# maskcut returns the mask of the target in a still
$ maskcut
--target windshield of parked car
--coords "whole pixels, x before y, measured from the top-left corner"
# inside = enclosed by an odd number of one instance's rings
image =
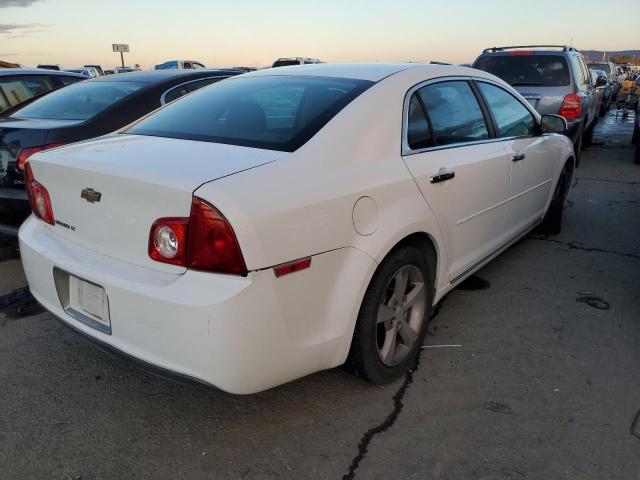
[[[306,142],[350,102],[374,83],[362,80],[338,78],[291,76],[262,76],[232,79],[203,88],[170,104],[136,124],[124,133],[204,141],[284,151],[294,151]]]
[[[128,96],[144,87],[146,83],[97,81],[86,81],[74,84],[51,93],[35,101],[12,114],[13,118],[30,119],[43,119],[86,120],[94,116]]]
[[[540,55],[522,54],[522,52],[513,52],[512,54],[502,55],[491,55],[480,57],[473,67],[494,74],[513,86],[567,86],[571,83],[567,63],[562,55]]]
[[[606,63],[594,63],[589,65],[590,68],[596,70],[602,70],[609,74],[611,73],[611,68],[610,64]]]
[[[155,70],[174,69],[178,69],[179,67],[178,62],[176,61],[170,61],[160,64],[154,66]]]

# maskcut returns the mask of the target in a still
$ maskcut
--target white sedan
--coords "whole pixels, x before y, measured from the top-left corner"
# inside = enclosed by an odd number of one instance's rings
[[[20,249],[30,289],[37,300],[67,325],[133,360],[237,394],[257,392],[348,361],[360,375],[375,383],[391,382],[412,366],[424,338],[432,308],[447,292],[539,224],[548,232],[558,232],[574,168],[574,153],[561,116],[539,116],[515,90],[489,73],[454,66],[407,64],[320,64],[254,72],[209,86],[170,104],[114,135],[33,155],[28,163],[27,182],[33,213],[20,229]]]

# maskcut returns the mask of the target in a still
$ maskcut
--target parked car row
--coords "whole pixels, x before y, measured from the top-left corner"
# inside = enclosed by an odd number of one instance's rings
[[[539,113],[559,114],[568,121],[568,134],[573,142],[577,164],[583,147],[591,143],[596,121],[601,109],[601,99],[605,94],[597,89],[607,84],[608,80],[602,77],[594,78],[590,71],[585,57],[571,46],[534,45],[530,46],[496,47],[485,50],[473,64],[474,68],[481,69],[500,77],[520,92]]]
[[[20,251],[31,290],[38,302],[75,330],[116,353],[154,369],[236,393],[253,393],[344,362],[373,384],[392,381],[411,368],[424,339],[433,306],[450,290],[536,227],[549,234],[558,233],[582,144],[589,141],[602,106],[610,104],[614,86],[603,69],[590,70],[585,58],[570,46],[517,46],[486,49],[470,68],[439,64],[327,64],[308,58],[279,59],[272,70],[209,70],[178,63],[152,71],[88,79],[8,109],[0,118],[1,208],[18,214],[10,230],[31,214],[20,228]]]
[[[21,80],[0,70],[0,91],[7,91],[12,96],[17,84],[30,88],[33,97],[16,106],[7,108],[0,117],[0,231],[8,232],[15,231],[28,215],[30,211],[25,190],[24,165],[34,153],[85,139],[97,137],[119,129],[159,107],[201,87],[244,72],[239,70],[157,71],[129,73],[125,75],[105,76],[81,82],[40,97],[34,89],[42,84],[62,86],[62,82],[74,83],[84,79],[78,75],[61,72],[45,72],[41,70],[36,75],[17,73]],[[2,84],[5,77],[12,80],[6,84]],[[60,84],[53,84],[53,78]]]

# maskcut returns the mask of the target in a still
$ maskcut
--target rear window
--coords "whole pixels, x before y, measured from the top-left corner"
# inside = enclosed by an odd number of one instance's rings
[[[280,60],[276,61],[273,65],[273,68],[286,66],[299,65],[302,63],[298,60],[292,59],[294,60]]]
[[[606,63],[591,63],[590,65],[589,63],[589,68],[596,70],[601,70],[609,74],[611,73],[611,68],[610,64]]]
[[[369,81],[337,78],[290,76],[264,76],[232,79],[209,86],[168,105],[135,125],[124,133],[213,142],[283,151],[294,151],[305,143],[343,108],[373,83]]]
[[[36,96],[41,95],[54,89],[52,82],[48,75],[16,76],[11,76],[13,75],[0,78],[0,112],[9,108],[20,104]]]
[[[501,78],[506,82],[513,86],[568,86],[570,82],[570,75],[566,60],[561,55],[529,55],[516,52],[516,54],[482,56],[474,63],[474,68],[486,71]]]
[[[89,81],[74,84],[56,91],[35,101],[14,113],[11,117],[27,119],[52,119],[75,120],[86,120],[94,116],[128,96],[144,87],[145,83],[96,81]]]

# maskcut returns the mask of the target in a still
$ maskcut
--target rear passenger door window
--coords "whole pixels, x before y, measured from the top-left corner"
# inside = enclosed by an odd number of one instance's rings
[[[468,82],[464,81],[448,81],[428,85],[418,90],[418,94],[425,108],[427,116],[430,122],[435,145],[438,146],[478,141],[489,138],[489,132],[480,106]]]
[[[518,100],[512,95],[501,88],[484,82],[478,82],[477,84],[491,112],[498,131],[497,133],[500,138],[531,136],[535,135],[535,119],[529,110]]]

